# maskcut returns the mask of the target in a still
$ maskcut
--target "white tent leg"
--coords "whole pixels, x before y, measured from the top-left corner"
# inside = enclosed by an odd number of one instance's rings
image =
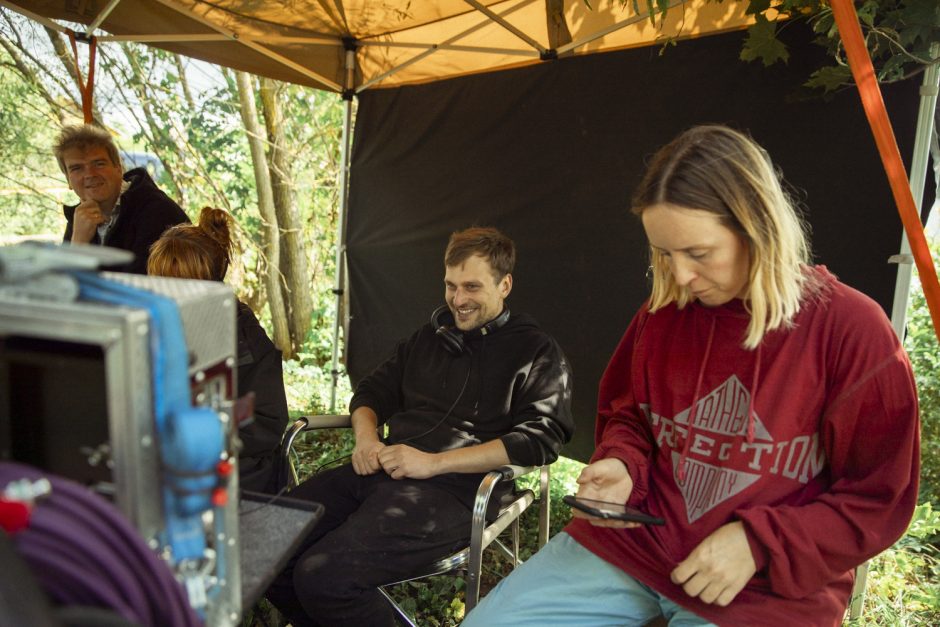
[[[344,312],[343,304],[346,285],[345,264],[346,242],[346,229],[348,206],[348,185],[351,154],[350,156],[352,106],[353,93],[352,89],[355,73],[355,49],[351,43],[346,49],[346,72],[345,83],[346,89],[343,95],[345,106],[341,145],[341,164],[339,188],[339,208],[337,222],[334,292],[336,300],[334,322],[331,372],[332,380],[329,411],[335,413],[336,399],[339,371],[339,333],[344,313],[348,316],[348,312]]]
[[[934,129],[934,120],[938,96],[938,85],[940,85],[940,68],[937,63],[926,67],[920,92],[921,99],[915,136],[915,142],[910,171],[910,185],[917,210],[921,211],[930,147],[930,139]],[[899,264],[894,300],[891,318],[893,326],[899,338],[903,340],[912,271],[913,258],[907,235],[902,233],[902,239],[899,254],[891,257],[888,261]],[[935,58],[940,52],[940,44],[934,43],[931,47],[930,55]]]
[[[921,98],[909,179],[915,204],[919,213],[922,204],[930,147],[930,139],[934,129],[934,118],[937,105],[938,89],[940,85],[940,66],[934,64],[927,67],[920,91]],[[913,257],[907,236],[903,232],[899,254],[892,256],[888,262],[898,264],[898,273],[891,319],[893,328],[903,343],[912,272]],[[849,619],[854,620],[862,615],[869,563],[866,562],[856,568],[856,576],[849,608]],[[931,48],[930,57],[936,57],[940,51],[940,44],[934,43]]]

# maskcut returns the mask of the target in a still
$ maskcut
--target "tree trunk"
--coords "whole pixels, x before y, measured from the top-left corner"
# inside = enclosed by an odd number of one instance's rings
[[[259,212],[263,223],[263,251],[267,266],[265,281],[274,334],[273,341],[285,356],[292,356],[290,333],[281,287],[281,276],[279,267],[280,251],[280,241],[268,166],[263,144],[263,131],[259,122],[251,76],[244,72],[238,71],[236,77],[242,118],[247,136],[251,154],[257,191]]]
[[[293,199],[290,162],[282,122],[278,83],[262,77],[260,95],[269,144],[269,168],[275,209],[281,240],[280,264],[284,280],[283,286],[288,315],[292,347],[291,354],[296,355],[301,348],[310,326],[313,302],[307,256],[302,236],[302,223]]]
[[[185,67],[181,55],[173,53],[172,55],[177,71],[184,98],[191,111],[195,110],[196,104],[191,91],[188,80]]]

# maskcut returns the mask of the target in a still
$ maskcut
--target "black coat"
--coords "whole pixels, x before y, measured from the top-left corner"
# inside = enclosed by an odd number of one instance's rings
[[[571,410],[572,377],[569,363],[555,340],[539,328],[534,319],[524,314],[512,314],[504,325],[482,336],[478,331],[463,334],[468,351],[456,356],[447,350],[429,323],[397,346],[393,355],[359,383],[350,404],[350,412],[361,406],[370,407],[388,427],[387,444],[404,443],[424,451],[437,452],[484,443],[498,438],[503,442],[511,462],[520,465],[540,465],[554,461],[575,430]],[[446,482],[474,486],[479,483],[479,475],[466,475],[434,478]]]
[[[243,396],[249,392],[255,392],[254,421],[239,428],[239,436],[243,445],[239,455],[240,485],[244,490],[275,492],[284,478],[279,476],[281,469],[277,459],[280,441],[288,422],[288,410],[282,374],[282,354],[268,337],[250,308],[239,301],[237,309],[237,355],[238,395]]]
[[[96,232],[90,243],[112,247],[130,251],[135,255],[135,260],[127,265],[108,267],[112,270],[141,274],[145,274],[151,245],[157,240],[168,227],[182,223],[190,223],[189,219],[180,206],[159,189],[144,168],[136,168],[126,172],[123,178],[131,184],[120,197],[120,209],[115,223],[107,234],[106,241],[102,242]],[[62,241],[69,242],[72,236],[74,213],[77,205],[67,206],[63,209],[68,224]]]

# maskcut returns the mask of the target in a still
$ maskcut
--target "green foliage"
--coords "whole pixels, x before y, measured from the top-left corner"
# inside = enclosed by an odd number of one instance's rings
[[[786,46],[776,38],[776,24],[767,20],[761,13],[755,16],[756,22],[749,30],[741,54],[741,59],[747,61],[761,60],[765,67],[769,66],[779,61],[786,62],[790,56]]]
[[[940,40],[940,3],[935,0],[864,0],[854,3],[865,40],[879,80],[886,83],[901,80],[923,70],[926,65],[940,62],[940,53],[930,47]],[[740,54],[743,61],[761,61],[765,67],[789,60],[787,46],[779,38],[780,30],[798,22],[807,21],[817,35],[816,43],[825,48],[833,62],[814,71],[806,83],[807,87],[828,92],[851,84],[852,79],[845,59],[842,43],[828,2],[821,0],[749,0],[746,13],[754,16],[755,22],[749,29]],[[622,7],[630,5],[637,15],[647,15],[652,23],[662,23],[669,10],[683,10],[682,6],[670,8],[668,2],[660,0],[617,0]],[[712,0],[721,3],[729,0]]]
[[[912,287],[906,327],[905,348],[911,361],[918,391],[921,425],[921,478],[920,493],[921,501],[931,502],[936,507],[940,508],[940,376],[940,350],[924,294],[915,274]],[[934,246],[934,254],[938,253],[938,246]]]
[[[855,4],[863,34],[879,80],[883,82],[891,82],[901,80],[922,69],[928,64],[940,62],[937,50],[931,50],[931,45],[940,40],[940,4],[935,0],[866,0]],[[817,69],[806,83],[807,87],[831,91],[851,83],[851,76],[846,63],[841,39],[828,3],[817,0],[781,0],[772,4],[765,0],[750,0],[748,12],[757,16],[757,22],[749,28],[748,35],[741,53],[741,58],[746,61],[761,60],[765,66],[787,59],[785,46],[778,39],[778,29],[796,21],[808,21],[817,35],[816,43],[825,48],[834,63]]]
[[[848,82],[852,80],[851,70],[846,66],[826,66],[814,72],[811,78],[804,84],[811,89],[820,89],[826,92],[834,91],[845,85]]]
[[[936,541],[940,534],[940,512],[934,510],[931,503],[927,502],[917,507],[912,521],[906,534],[892,548],[870,561],[865,610],[860,619],[849,624],[853,627],[866,627],[878,625],[916,625],[931,626],[940,624],[940,552]]]
[[[0,220],[2,236],[22,236],[40,234],[54,234],[60,237],[66,226],[60,203],[69,195],[66,181],[47,147],[51,145],[57,128],[56,121],[41,97],[13,73],[0,70],[0,152]],[[10,62],[8,55],[0,47],[0,66]]]

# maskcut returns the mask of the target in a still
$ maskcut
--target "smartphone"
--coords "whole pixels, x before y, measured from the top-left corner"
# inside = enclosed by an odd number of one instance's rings
[[[597,500],[581,498],[571,495],[565,495],[562,501],[571,507],[600,518],[656,525],[665,525],[664,519],[656,517],[625,505]]]

